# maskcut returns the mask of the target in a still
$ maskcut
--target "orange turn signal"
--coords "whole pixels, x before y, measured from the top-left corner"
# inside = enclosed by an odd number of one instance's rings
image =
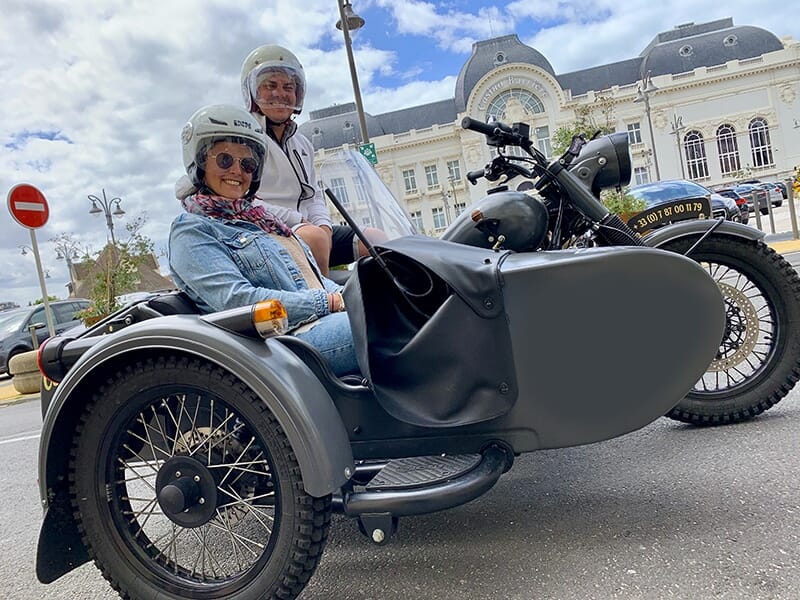
[[[262,338],[267,338],[276,335],[282,335],[288,331],[288,315],[286,309],[279,300],[271,299],[269,300],[261,301],[253,305],[251,316],[253,326]]]

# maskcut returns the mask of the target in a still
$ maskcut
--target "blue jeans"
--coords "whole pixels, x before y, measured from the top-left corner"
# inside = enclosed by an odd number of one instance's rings
[[[291,334],[315,347],[327,361],[335,374],[339,376],[347,374],[359,373],[354,347],[352,333],[346,312],[327,314],[316,321],[301,328],[300,332]]]

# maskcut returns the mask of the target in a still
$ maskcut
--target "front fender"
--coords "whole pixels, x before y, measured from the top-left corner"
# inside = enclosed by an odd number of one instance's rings
[[[701,235],[705,233],[714,225],[714,221],[704,220],[685,220],[659,228],[642,238],[642,242],[647,246],[657,248],[664,244],[680,238],[692,235]],[[758,229],[731,221],[725,220],[714,229],[714,234],[724,234],[742,238],[752,241],[762,240],[766,234]]]
[[[292,352],[276,339],[262,341],[235,334],[199,319],[196,315],[176,315],[145,321],[103,338],[80,358],[56,388],[44,419],[39,450],[39,478],[41,499],[45,512],[37,550],[37,575],[42,582],[50,582],[87,560],[88,556],[80,538],[70,504],[67,489],[69,451],[77,422],[92,394],[97,381],[123,361],[127,363],[138,358],[166,353],[188,354],[210,361],[227,370],[246,384],[263,400],[285,432],[300,465],[305,489],[312,496],[321,497],[340,489],[353,469],[354,463],[347,433],[334,404],[328,393],[309,368]]]
[[[82,383],[98,375],[117,359],[130,352],[153,352],[174,351],[206,359],[224,368],[241,380],[263,400],[285,432],[300,465],[306,491],[313,496],[323,496],[339,489],[347,479],[345,471],[352,468],[354,463],[347,433],[329,394],[307,366],[278,340],[256,340],[235,334],[210,324],[194,316],[177,315],[154,319],[134,325],[107,337],[91,348],[80,358],[57,388],[44,420],[39,453],[40,489],[43,499],[47,498],[47,489],[57,477],[63,476],[64,450],[69,444],[72,430],[69,426],[91,396],[91,390],[82,389]]]

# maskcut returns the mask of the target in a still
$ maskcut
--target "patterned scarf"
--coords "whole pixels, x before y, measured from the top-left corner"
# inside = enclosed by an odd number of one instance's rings
[[[252,200],[243,198],[233,200],[219,196],[197,193],[182,200],[183,208],[190,213],[228,220],[238,220],[253,223],[266,232],[288,237],[292,237],[292,230],[284,223],[260,205],[253,205]]]

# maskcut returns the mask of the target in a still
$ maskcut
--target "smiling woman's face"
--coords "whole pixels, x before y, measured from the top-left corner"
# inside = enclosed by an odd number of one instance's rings
[[[242,168],[242,159],[254,158],[252,151],[248,146],[226,141],[221,141],[215,143],[209,150],[206,158],[204,183],[217,195],[231,199],[243,198],[249,189],[252,181],[252,174]],[[234,159],[225,161],[224,154],[228,155]],[[231,164],[226,168],[220,167],[227,162]]]

